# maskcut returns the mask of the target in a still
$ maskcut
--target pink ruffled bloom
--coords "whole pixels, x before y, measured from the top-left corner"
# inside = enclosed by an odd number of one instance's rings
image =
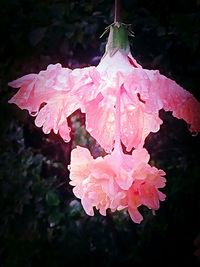
[[[74,186],[73,191],[76,197],[80,198],[83,206],[88,215],[93,216],[94,212],[93,208],[95,207],[102,215],[106,216],[106,210],[109,209],[113,212],[117,210],[127,209],[133,221],[137,223],[141,222],[143,218],[138,209],[141,205],[146,205],[149,209],[156,210],[159,208],[159,201],[163,201],[165,199],[165,195],[158,190],[164,187],[166,181],[164,177],[165,172],[149,165],[148,162],[150,157],[147,151],[143,148],[134,150],[131,155],[117,153],[115,149],[112,154],[94,159],[86,148],[78,147],[73,150],[71,156],[70,177],[71,181],[70,184]]]
[[[173,116],[185,120],[190,126],[190,132],[200,132],[200,103],[187,91],[170,79],[162,75],[156,70],[146,70],[139,65],[129,52],[128,37],[123,43],[119,36],[127,30],[119,23],[110,26],[110,33],[105,54],[97,67],[91,67],[76,69],[63,68],[60,64],[50,65],[38,74],[29,74],[8,84],[15,88],[20,88],[17,94],[13,96],[9,102],[17,105],[22,109],[28,110],[31,115],[36,117],[35,122],[36,126],[41,127],[46,135],[52,130],[60,135],[67,143],[70,139],[70,129],[66,119],[75,111],[79,109],[86,114],[86,129],[109,154],[103,158],[94,159],[87,149],[79,147],[72,151],[71,163],[70,184],[74,186],[74,194],[81,199],[85,211],[90,215],[94,214],[93,208],[98,209],[103,216],[108,208],[112,211],[127,208],[132,220],[138,223],[143,219],[137,207],[144,205],[153,210],[158,210],[160,201],[164,200],[165,196],[158,189],[164,187],[165,183],[164,172],[148,165],[149,155],[143,147],[146,138],[150,132],[158,132],[163,121],[159,118],[159,110],[172,111]],[[121,143],[123,143],[127,151],[134,149],[131,155],[122,153]]]
[[[113,56],[106,54],[97,67],[90,67],[79,69],[71,70],[67,68],[62,68],[60,64],[53,65],[49,65],[46,71],[42,71],[38,74],[29,74],[8,84],[11,86],[20,89],[11,99],[8,103],[14,103],[22,109],[27,109],[32,116],[36,116],[35,125],[43,128],[44,133],[48,133],[52,130],[60,135],[66,141],[70,141],[70,129],[67,123],[67,117],[71,115],[75,110],[79,109],[86,114],[86,129],[107,152],[111,152],[114,145],[115,121],[115,108],[117,91],[121,88],[121,140],[128,152],[133,148],[143,147],[146,136],[151,132],[157,132],[160,128],[162,121],[159,117],[159,110],[172,111],[173,116],[186,121],[190,126],[191,132],[200,132],[200,104],[191,94],[173,81],[160,74],[159,71],[143,69],[133,58],[130,54],[126,56],[118,50]]]

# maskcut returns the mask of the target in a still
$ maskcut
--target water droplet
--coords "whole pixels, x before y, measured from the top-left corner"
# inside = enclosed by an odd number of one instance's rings
[[[129,112],[130,111],[131,111],[135,109],[135,106],[131,105],[128,107]]]
[[[114,123],[115,118],[112,113],[111,115],[110,113],[110,115],[107,120],[107,121],[112,123],[113,121]]]

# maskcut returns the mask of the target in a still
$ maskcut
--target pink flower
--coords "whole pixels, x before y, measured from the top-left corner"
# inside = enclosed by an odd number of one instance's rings
[[[143,69],[131,55],[128,42],[127,28],[123,24],[116,22],[110,26],[110,32],[105,54],[97,67],[90,67],[72,70],[67,68],[63,68],[60,64],[49,65],[46,70],[39,73],[27,75],[8,84],[15,88],[20,88],[18,92],[11,98],[10,103],[14,103],[22,109],[27,109],[32,116],[36,116],[35,124],[43,129],[44,133],[48,134],[52,130],[66,141],[70,141],[70,130],[66,119],[75,111],[79,109],[86,114],[86,129],[109,154],[104,157],[93,158],[87,149],[78,147],[72,151],[70,170],[70,184],[74,186],[73,191],[76,196],[81,199],[82,204],[87,214],[94,215],[94,207],[104,216],[108,208],[112,211],[127,209],[133,221],[140,223],[143,218],[138,209],[142,205],[154,210],[158,209],[161,201],[165,200],[165,196],[159,189],[165,187],[165,172],[149,165],[148,162],[150,158],[148,152],[143,148],[146,137],[152,132],[158,132],[163,121],[159,118],[159,110],[172,111],[173,116],[186,121],[190,126],[190,130],[195,133],[200,131],[200,103],[188,92],[172,80],[162,75],[158,71]],[[125,146],[127,151],[134,149],[131,155],[122,153],[121,142]]]
[[[72,151],[71,158],[70,173],[71,185],[74,186],[73,191],[76,197],[80,198],[83,206],[87,214],[93,216],[94,214],[93,208],[95,207],[102,215],[106,216],[106,210],[109,209],[113,212],[117,210],[121,210],[127,208],[132,220],[137,223],[140,223],[142,219],[142,215],[137,211],[139,206],[144,205],[151,209],[156,210],[159,208],[159,200],[163,201],[166,196],[157,189],[165,187],[165,183],[164,172],[154,167],[151,167],[148,163],[150,157],[148,153],[144,148],[140,149],[135,149],[131,155],[127,155],[119,153],[114,150],[112,154],[94,159],[86,148],[78,147]]]
[[[67,117],[79,108],[86,113],[86,129],[107,152],[111,152],[114,145],[116,102],[116,96],[117,92],[121,87],[121,131],[120,129],[121,140],[129,152],[132,148],[142,147],[146,138],[150,132],[157,132],[160,128],[162,121],[159,117],[159,110],[163,109],[167,111],[172,111],[174,116],[180,119],[184,119],[190,126],[192,132],[200,132],[200,103],[188,92],[171,80],[162,75],[157,71],[143,69],[130,54],[126,55],[118,50],[114,55],[106,54],[97,67],[90,67],[79,69],[71,70],[67,68],[62,68],[60,64],[53,65],[49,65],[46,71],[42,71],[38,74],[33,74],[27,75],[10,83],[9,85],[16,88],[20,87],[20,91],[8,102],[17,104],[20,108],[28,110],[31,115],[38,116],[35,122],[38,127],[43,126],[44,133],[48,133],[52,130],[56,133],[58,133],[67,141],[71,140],[69,134],[70,130],[67,123]],[[41,104],[45,104],[45,106],[41,108]]]

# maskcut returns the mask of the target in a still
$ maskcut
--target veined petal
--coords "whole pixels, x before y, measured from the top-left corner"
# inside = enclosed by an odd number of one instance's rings
[[[110,56],[110,54],[108,53],[103,57],[97,67],[97,71],[102,75],[106,75],[105,74],[109,77],[116,77],[118,72],[124,73],[125,74],[129,73],[133,71],[133,64],[137,64],[136,68],[137,67],[141,66],[134,60],[133,62],[133,59],[129,53],[129,56],[125,56],[119,51],[117,51],[114,56]],[[130,57],[130,61],[129,59]]]
[[[50,99],[54,98],[58,95],[60,91],[69,91],[72,84],[70,77],[71,70],[66,68],[62,68],[61,64],[56,64],[54,65],[49,65],[45,71],[42,71],[38,74],[34,74],[26,75],[21,78],[9,83],[9,85],[15,88],[20,87],[19,91],[9,100],[9,103],[14,103],[22,109],[27,109],[31,115],[36,115],[33,113],[37,113],[42,103],[46,103]]]
[[[149,183],[143,182],[140,187],[140,191],[141,203],[151,209],[155,210],[159,209],[159,198],[158,191],[155,187],[148,184]]]
[[[138,148],[143,146],[146,138],[150,132],[157,132],[160,128],[162,121],[159,117],[158,110],[151,113],[146,112],[145,108],[145,104],[140,101],[136,95],[131,99],[124,90],[121,97],[121,139],[123,143],[126,147],[127,151],[130,151],[133,147]]]
[[[176,117],[176,118],[185,120],[190,126],[190,130],[192,133],[196,133],[200,132],[200,103],[192,96],[184,102],[178,109],[174,109],[172,114]]]
[[[80,69],[76,69],[72,71],[72,73],[74,84],[72,92],[74,94],[78,97],[83,104],[84,104],[96,98],[99,93],[99,87],[101,79],[99,72],[97,71],[95,67],[86,67],[88,68]]]
[[[86,213],[90,216],[94,216],[93,203],[92,199],[88,198],[87,196],[83,196],[81,200],[82,205]]]
[[[157,71],[156,70],[154,77],[155,77],[153,82],[152,80],[152,84],[154,84],[154,89],[156,93],[156,98],[161,100],[162,101],[163,109],[166,111],[172,111],[173,116],[177,117],[178,119],[182,119],[186,121],[190,126],[190,131],[193,132],[199,132],[200,130],[200,103],[195,99],[193,95],[184,89],[180,86],[174,81],[162,75]],[[151,71],[146,71],[149,72]]]
[[[35,120],[35,123],[37,127],[43,127],[43,129],[44,133],[48,134],[52,129],[56,135],[59,131],[59,133],[63,139],[67,142],[70,140],[70,134],[69,136],[70,129],[67,122],[67,117],[73,113],[73,112],[79,108],[79,103],[76,99],[71,96],[70,96],[65,93],[60,93],[60,95],[49,100],[44,107],[41,108]]]
[[[128,212],[132,220],[136,223],[140,224],[143,219],[143,217],[139,211],[138,210],[138,209],[131,206],[128,207]]]
[[[85,108],[86,116],[86,127],[87,131],[91,134],[104,149],[108,152],[112,151],[114,141],[115,121],[115,116],[114,103],[109,98],[105,98],[100,94],[99,94],[96,99],[91,101],[87,103]]]
[[[141,148],[133,150],[132,155],[132,161],[135,162],[134,167],[136,170],[137,168],[139,163],[140,165],[141,161],[143,163],[148,163],[150,159],[150,156],[148,152],[145,148]]]
[[[34,81],[34,80],[37,76],[37,74],[29,74],[27,75],[26,75],[13,81],[8,83],[8,85],[14,88],[19,88],[23,86],[27,86],[27,84],[29,84]]]

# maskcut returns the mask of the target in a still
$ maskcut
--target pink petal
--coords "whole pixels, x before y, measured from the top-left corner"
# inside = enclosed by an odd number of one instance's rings
[[[126,74],[132,72],[133,68],[132,62],[130,62],[128,57],[123,55],[120,51],[116,52],[114,56],[110,56],[108,52],[101,60],[98,66],[97,67],[97,71],[102,75],[100,76],[108,77],[108,79],[115,79],[118,74],[118,72],[124,73]]]
[[[73,94],[75,94],[80,100],[84,104],[85,104],[90,101],[95,99],[99,93],[99,84],[101,79],[100,75],[97,71],[95,67],[87,67],[89,68],[77,69],[76,69],[72,71],[72,75],[74,83],[73,90]]]
[[[108,152],[112,151],[114,139],[115,123],[115,113],[113,105],[113,103],[111,103],[109,99],[104,98],[99,94],[95,100],[88,102],[85,108],[86,114],[86,127],[87,131],[97,140],[97,142]]]
[[[140,224],[143,219],[143,217],[140,213],[137,208],[133,208],[129,206],[128,209],[129,214],[131,218],[134,222]]]
[[[190,131],[195,134],[196,133],[200,132],[200,104],[194,97],[190,97],[189,99],[185,101],[180,108],[173,111],[173,116],[174,116],[180,119],[184,119],[190,126]]]
[[[134,98],[130,99],[127,94],[126,92],[123,92],[121,100],[121,111],[122,115],[121,119],[122,123],[121,130],[122,136],[121,138],[123,143],[126,147],[127,151],[130,151],[133,147],[138,148],[143,146],[146,138],[149,134],[151,132],[156,132],[160,129],[160,125],[162,121],[159,117],[159,116],[158,112],[151,113],[147,113],[145,110],[145,104],[140,101],[139,100],[137,96],[134,96]]]
[[[72,86],[71,81],[69,77],[71,70],[64,68],[59,64],[54,65],[49,65],[45,71],[42,71],[38,74],[33,74],[27,75],[12,82],[8,84],[14,88],[20,87],[19,91],[10,99],[9,103],[13,103],[17,105],[22,109],[27,109],[31,115],[37,113],[42,103],[47,103],[48,100],[58,95],[60,91],[69,91],[71,86]]]
[[[137,168],[140,163],[148,163],[150,159],[150,156],[148,152],[145,148],[140,148],[133,150],[132,155],[132,161],[136,163],[135,164],[134,168]]]
[[[68,127],[67,118],[70,115],[76,110],[79,108],[79,104],[76,99],[71,96],[70,97],[65,93],[60,93],[60,95],[49,100],[45,106],[41,108],[35,120],[35,123],[37,127],[42,127],[43,125],[43,129],[44,133],[48,134],[52,129],[56,135],[59,131],[59,133],[63,139],[67,142],[70,140],[69,131],[70,133],[70,128]]]
[[[156,75],[157,77],[157,81],[156,79],[155,85],[157,96],[157,98],[160,98],[163,104],[163,106],[164,110],[168,111],[172,111],[173,116],[177,117],[178,119],[182,119],[186,121],[190,126],[191,124],[190,128],[191,132],[199,132],[200,130],[200,103],[194,98],[192,94],[187,91],[180,86],[174,81],[165,77],[166,76],[160,75],[158,71]]]
[[[155,210],[159,209],[159,199],[158,192],[155,187],[151,186],[147,183],[143,183],[142,185],[141,183],[140,191],[141,203],[151,209]]]
[[[20,78],[8,83],[9,86],[14,88],[18,88],[24,86],[22,87],[26,86],[34,81],[37,76],[37,74],[29,74],[27,75],[26,75]]]
[[[78,148],[73,149],[71,153],[71,157],[70,174],[70,184],[74,186],[83,182],[83,180],[87,178],[90,174],[89,165],[90,163],[93,159],[88,149],[78,146],[76,147]]]
[[[166,199],[166,195],[160,191],[158,191],[159,200],[162,201],[164,201]]]
[[[94,213],[92,200],[87,197],[84,196],[81,200],[82,205],[86,213],[90,216],[94,216]]]

